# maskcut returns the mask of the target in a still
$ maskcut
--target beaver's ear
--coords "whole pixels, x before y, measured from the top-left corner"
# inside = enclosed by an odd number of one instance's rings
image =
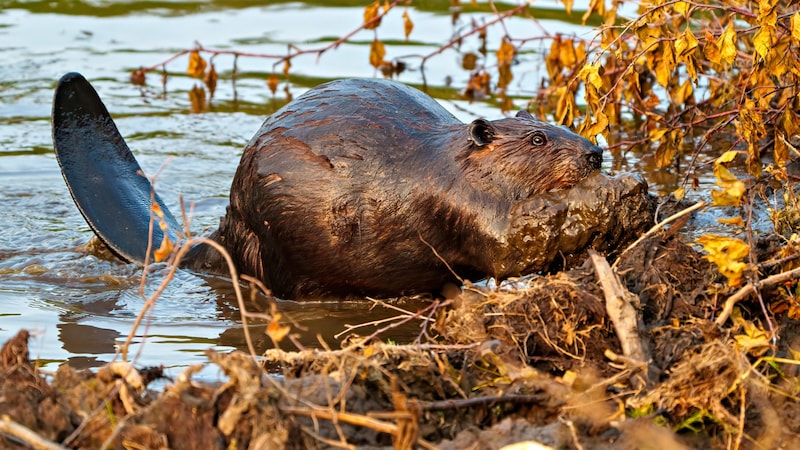
[[[520,110],[516,115],[517,118],[523,118],[532,120],[536,120],[535,119],[531,114],[531,113],[526,110]]]
[[[494,140],[496,131],[494,126],[489,122],[483,119],[475,119],[469,126],[469,139],[477,146],[483,146],[489,144]]]

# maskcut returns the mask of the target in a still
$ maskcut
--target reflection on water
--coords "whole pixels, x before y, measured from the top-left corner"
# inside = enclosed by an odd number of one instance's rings
[[[178,210],[179,196],[192,205],[192,229],[201,235],[215,228],[225,208],[229,186],[242,149],[266,116],[283,103],[282,93],[273,97],[264,82],[273,69],[269,61],[242,58],[237,62],[239,75],[235,94],[231,79],[232,59],[218,58],[215,62],[220,79],[210,113],[190,115],[188,92],[196,81],[180,74],[186,61],[173,62],[167,95],[163,95],[157,75],[149,75],[149,86],[141,89],[127,82],[130,70],[161,61],[198,40],[208,47],[283,54],[288,43],[325,43],[354,29],[361,23],[363,2],[264,2],[260,7],[248,2],[18,2],[0,1],[0,206],[0,341],[5,341],[23,327],[34,331],[30,351],[50,369],[65,361],[77,367],[93,367],[113,359],[118,346],[126,339],[135,318],[165,272],[164,267],[150,267],[144,293],[140,293],[141,268],[111,260],[85,248],[92,234],[76,209],[63,182],[52,149],[49,120],[52,95],[57,79],[67,71],[81,71],[94,83],[147,174],[163,169],[155,185],[173,212]],[[177,368],[203,361],[205,349],[247,349],[233,290],[226,281],[179,270],[138,332],[130,351],[141,365],[165,364]],[[280,302],[279,309],[302,327],[299,340],[303,346],[339,345],[335,335],[351,325],[376,321],[399,313],[365,300],[342,302]],[[376,75],[368,62],[368,46],[374,35],[367,31],[319,59],[314,55],[293,60],[291,92],[296,96],[312,83],[336,77]],[[411,43],[391,47],[398,54],[427,54],[472,18],[467,12],[453,25],[445,2],[428,2],[441,10],[411,11],[415,26]],[[523,98],[534,92],[543,69],[540,58],[550,45],[544,40],[536,50],[520,54],[511,94]],[[454,48],[426,63],[427,82],[441,87],[448,76],[463,85],[469,73],[459,67],[459,50]],[[540,24],[550,32],[587,33],[573,18],[565,18],[555,2],[548,13],[541,11]],[[442,104],[466,122],[477,116],[497,117],[500,112],[487,105],[449,99]],[[401,14],[393,14],[383,20],[381,39],[404,42]],[[400,342],[411,341],[420,331],[420,321],[415,320],[382,335]],[[633,155],[607,155],[606,168],[635,170],[639,161]],[[254,322],[249,327],[259,351],[272,346],[263,323]],[[512,35],[530,35],[531,21],[513,18],[504,24]],[[420,83],[420,72],[413,67],[401,76],[401,82]],[[413,312],[425,305],[425,300],[404,300],[397,305]],[[257,296],[253,309],[269,310],[266,298]],[[476,51],[480,42],[464,40],[462,51]],[[489,46],[496,49],[502,34],[489,33]],[[379,327],[374,325],[355,331],[368,336]],[[658,181],[668,189],[678,176]]]

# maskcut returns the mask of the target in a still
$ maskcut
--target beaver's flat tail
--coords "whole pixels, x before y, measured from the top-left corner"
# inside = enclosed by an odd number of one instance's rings
[[[52,114],[52,130],[54,146],[62,173],[74,201],[86,221],[96,234],[113,252],[126,261],[143,264],[146,258],[151,226],[151,198],[159,205],[167,225],[167,233],[174,243],[181,227],[155,192],[128,147],[95,90],[84,77],[76,73],[68,73],[61,78],[55,92]],[[164,237],[158,219],[154,219],[151,249],[158,249]]]

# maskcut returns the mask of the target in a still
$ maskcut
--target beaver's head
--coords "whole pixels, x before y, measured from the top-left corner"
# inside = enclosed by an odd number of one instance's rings
[[[464,165],[465,174],[471,179],[489,183],[516,201],[536,193],[570,188],[592,172],[600,168],[603,150],[565,127],[555,126],[535,119],[526,111],[520,111],[515,117],[491,121],[477,119],[467,126],[468,147],[461,152],[460,159]]]

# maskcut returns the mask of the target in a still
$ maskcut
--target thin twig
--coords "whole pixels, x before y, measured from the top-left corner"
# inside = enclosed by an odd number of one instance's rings
[[[791,270],[777,274],[756,282],[749,282],[726,300],[722,311],[715,321],[716,326],[722,326],[730,316],[736,303],[737,303],[753,293],[758,289],[793,280],[800,279],[800,268],[796,268]]]
[[[621,260],[622,256],[650,236],[656,233],[666,225],[692,212],[705,206],[707,202],[701,201],[672,215],[662,221],[654,226],[621,252],[612,266],[612,269],[616,270],[618,264]]]

